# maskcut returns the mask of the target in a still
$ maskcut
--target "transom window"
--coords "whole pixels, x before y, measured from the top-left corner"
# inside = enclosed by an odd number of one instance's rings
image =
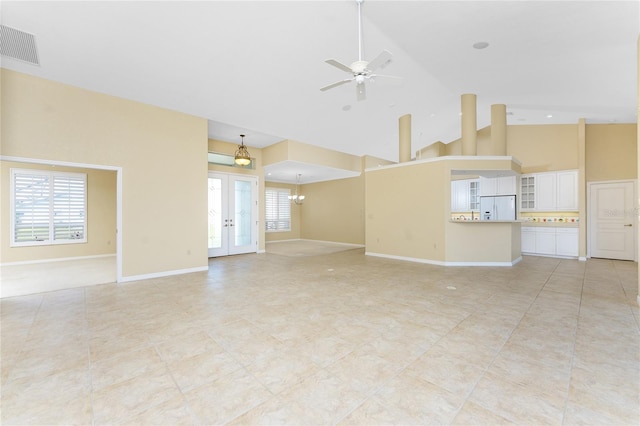
[[[291,201],[289,200],[290,190],[282,188],[265,188],[266,228],[266,232],[283,232],[291,230]]]
[[[86,174],[25,169],[11,169],[11,246],[45,245],[49,244],[86,243],[86,209]]]

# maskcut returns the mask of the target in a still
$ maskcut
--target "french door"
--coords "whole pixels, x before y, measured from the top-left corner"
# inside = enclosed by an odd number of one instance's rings
[[[208,178],[208,256],[213,257],[254,252],[257,252],[258,210],[257,205],[258,178],[254,176],[244,176],[210,172]]]

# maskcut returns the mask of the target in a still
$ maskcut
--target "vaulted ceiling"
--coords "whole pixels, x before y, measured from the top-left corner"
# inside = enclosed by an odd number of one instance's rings
[[[384,1],[366,0],[363,5],[364,56],[368,61],[384,49],[393,53],[393,59],[380,73],[404,77],[401,85],[386,85],[381,79],[367,86],[367,99],[358,103],[352,83],[321,93],[320,87],[349,76],[323,62],[330,57],[348,65],[358,58],[357,6],[355,1],[331,1],[95,2],[20,2],[2,1],[1,24],[35,34],[40,63],[39,67],[2,56],[3,67],[95,91],[180,111],[208,119],[210,137],[239,143],[238,133],[247,133],[245,144],[262,148],[285,138],[357,155],[371,155],[395,161],[398,156],[398,117],[412,113],[412,152],[436,141],[448,142],[460,137],[460,94],[475,93],[478,97],[478,128],[490,124],[490,104],[507,104],[509,125],[530,124],[576,123],[582,117],[589,123],[637,122],[637,46],[640,29],[640,9],[638,1]],[[476,42],[489,43],[483,50],[472,47]]]

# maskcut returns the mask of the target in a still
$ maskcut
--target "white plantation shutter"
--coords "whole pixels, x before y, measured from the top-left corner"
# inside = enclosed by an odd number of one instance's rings
[[[86,242],[86,174],[53,172],[21,169],[11,169],[11,190],[12,246],[49,244],[75,242]]]
[[[277,231],[291,231],[291,215],[290,211],[291,201],[289,200],[290,190],[288,189],[276,188],[266,188],[265,193],[265,201],[266,215],[265,219],[266,227],[266,231],[276,232]]]

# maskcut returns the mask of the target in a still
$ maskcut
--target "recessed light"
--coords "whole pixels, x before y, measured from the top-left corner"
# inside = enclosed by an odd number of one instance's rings
[[[549,114],[545,117],[548,118],[553,118],[553,115],[551,114]]]
[[[349,111],[351,109],[351,105],[346,105],[342,107],[342,110],[345,111]]]
[[[515,114],[512,112],[507,112],[506,115],[508,116],[512,116]]]
[[[396,104],[397,103],[393,102],[388,105],[390,107],[388,108],[392,108],[396,106]]]
[[[489,45],[489,43],[485,41],[480,41],[482,42],[477,42],[473,44],[473,48],[480,50],[483,49],[487,48]]]

